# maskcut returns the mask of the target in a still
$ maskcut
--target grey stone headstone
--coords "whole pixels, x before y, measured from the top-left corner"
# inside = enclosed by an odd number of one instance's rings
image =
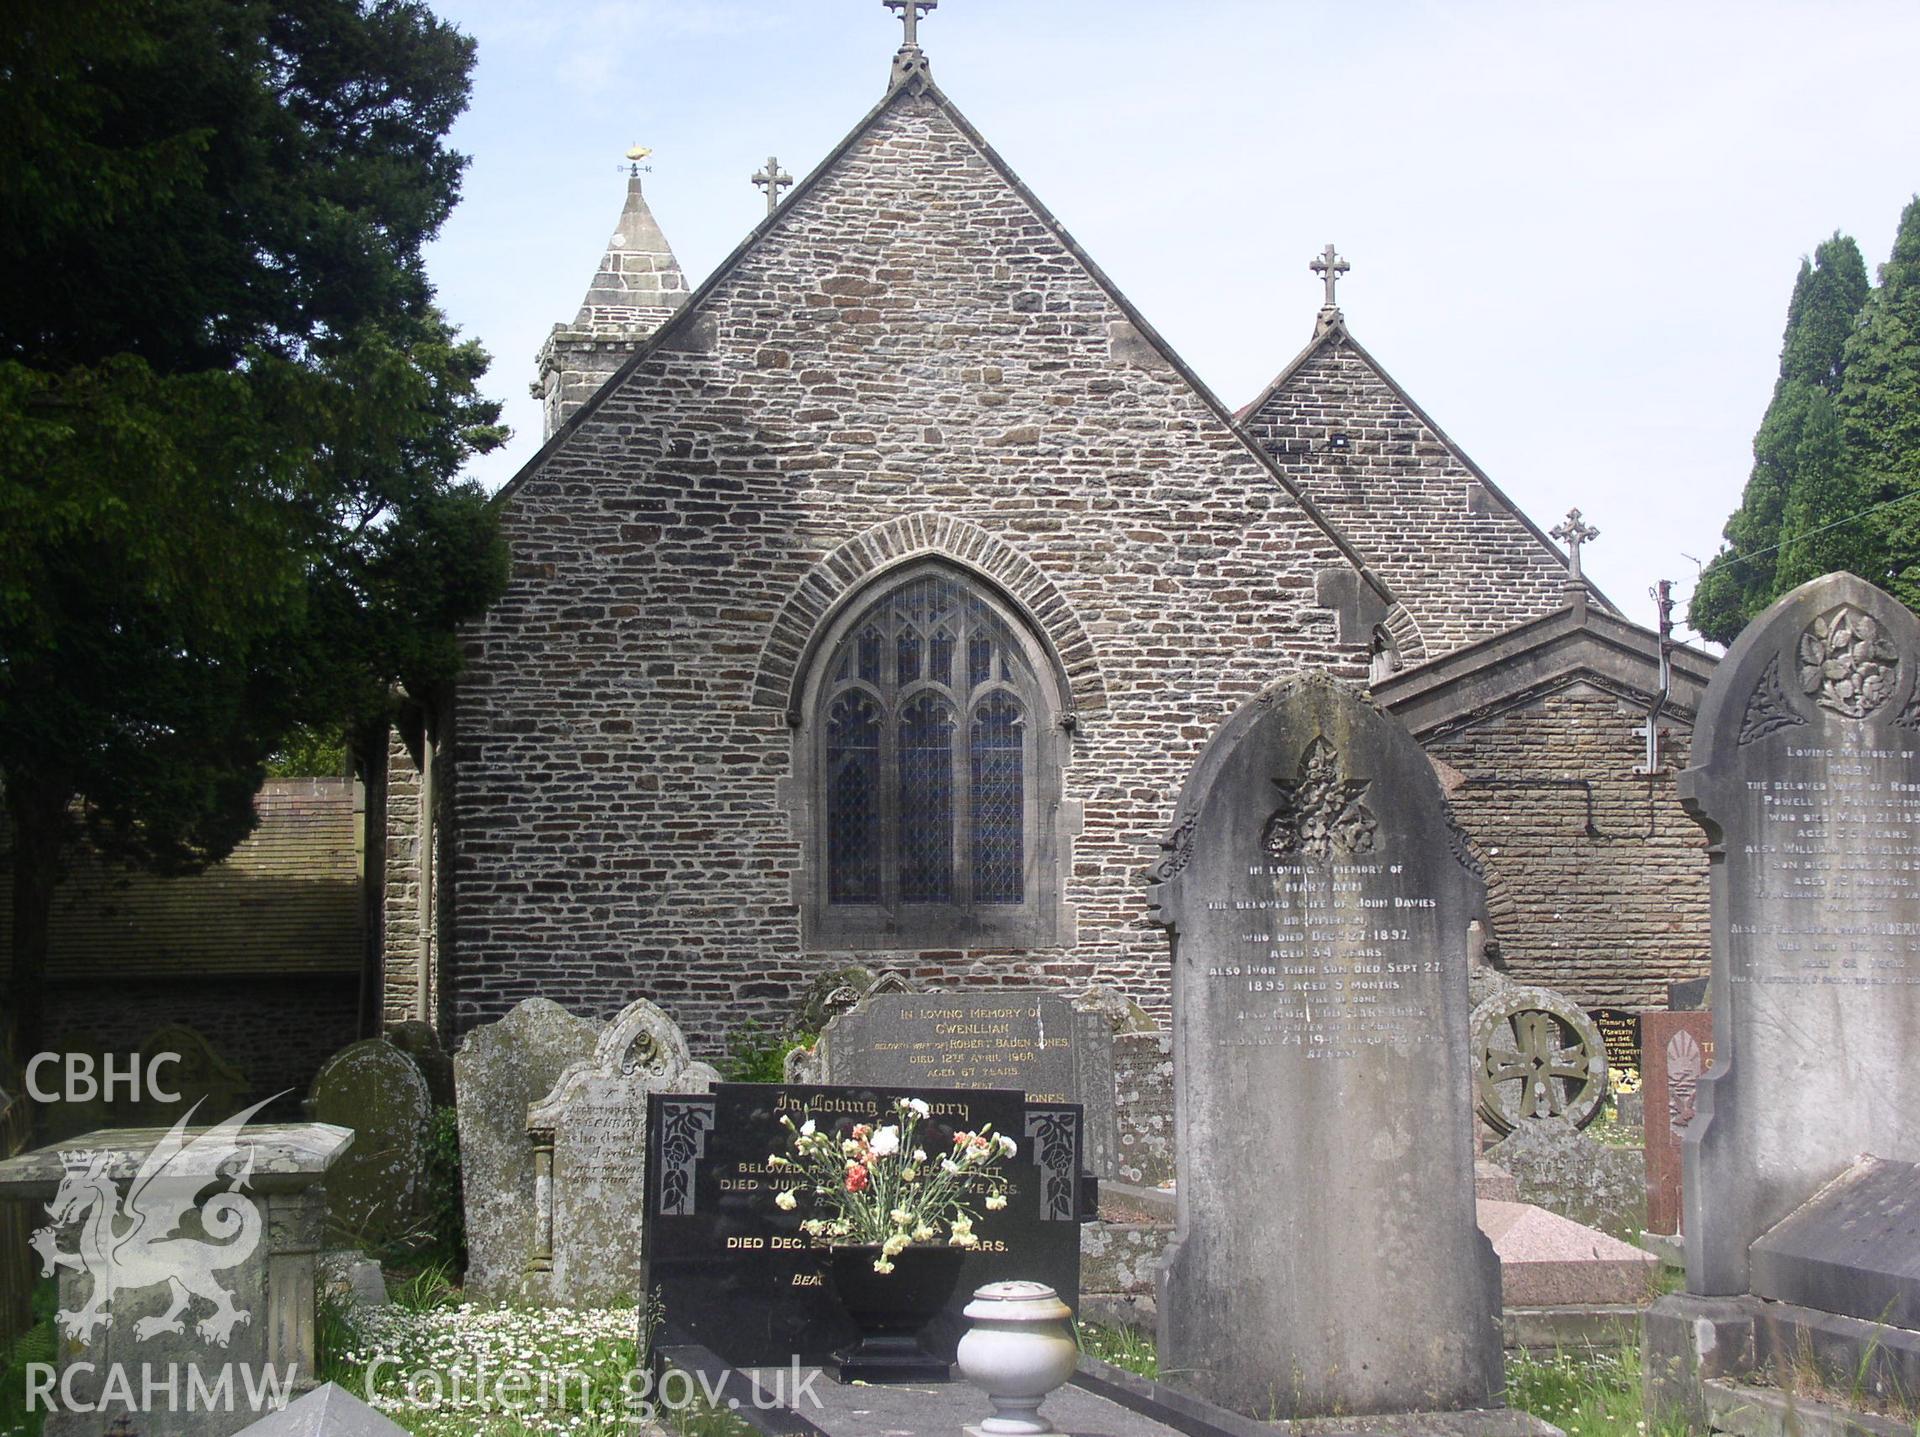
[[[536,1230],[551,1240],[537,1242],[524,1291],[528,1297],[567,1306],[592,1306],[637,1300],[643,1259],[641,1236],[645,1199],[645,1135],[649,1092],[705,1092],[718,1075],[706,1064],[692,1061],[683,1033],[662,1010],[647,1000],[637,1000],[616,1017],[600,1036],[591,1059],[571,1065],[548,1095],[529,1109],[525,1123],[537,1149],[551,1145],[551,1180],[543,1189],[536,1183],[536,1202],[545,1201],[548,1209],[536,1216]]]
[[[329,1213],[336,1232],[361,1247],[377,1246],[411,1233],[419,1217],[431,1105],[426,1084],[412,1058],[381,1038],[352,1043],[329,1059],[316,1074],[307,1107],[313,1120],[353,1129],[356,1142],[329,1174],[327,1185]]]
[[[372,1408],[335,1383],[327,1383],[284,1408],[242,1429],[237,1437],[404,1437],[405,1429]]]
[[[1746,628],[1716,671],[1696,720],[1692,765],[1678,779],[1682,802],[1712,837],[1714,1067],[1699,1086],[1696,1115],[1684,1137],[1684,1220],[1689,1290],[1708,1297],[1747,1292],[1751,1244],[1864,1154],[1907,1163],[1920,1157],[1920,871],[1920,620],[1892,597],[1852,575],[1835,573],[1793,590]]]
[[[536,997],[519,1003],[503,1020],[469,1031],[455,1057],[462,1177],[469,1256],[466,1289],[473,1296],[495,1298],[518,1295],[534,1240],[535,1198],[534,1153],[526,1132],[529,1106],[547,1095],[570,1064],[591,1058],[603,1023],[575,1016],[553,1001]]]
[[[432,1104],[436,1109],[455,1105],[456,1091],[452,1056],[443,1047],[438,1033],[430,1024],[415,1020],[397,1025],[386,1033],[386,1039],[414,1060],[427,1084]]]
[[[1116,1165],[1112,1022],[1102,1010],[1079,1008],[1064,995],[1024,989],[872,993],[831,1022],[816,1045],[811,1061],[792,1070],[828,1083],[866,1086],[1015,1089],[1037,1102],[1082,1103],[1086,1111],[1086,1161],[1097,1176],[1112,1176]]]
[[[1755,1242],[1752,1251],[1753,1290],[1757,1296],[1903,1329],[1920,1329],[1920,1165],[1865,1158]]]
[[[1475,1220],[1468,1033],[1468,925],[1484,916],[1485,887],[1426,757],[1407,731],[1352,691],[1321,678],[1277,683],[1240,709],[1208,745],[1184,791],[1153,900],[1173,939],[1178,1151],[1177,1234],[1160,1282],[1159,1369],[1208,1400],[1261,1419],[1488,1408],[1503,1386],[1498,1262]]]

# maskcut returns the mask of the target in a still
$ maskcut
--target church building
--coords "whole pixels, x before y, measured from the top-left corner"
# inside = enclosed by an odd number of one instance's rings
[[[416,707],[397,729],[368,811],[385,837],[377,983],[386,1024],[424,1017],[451,1038],[536,994],[602,1016],[643,995],[662,1005],[707,1053],[746,1020],[783,1021],[816,975],[855,962],[932,986],[1108,986],[1165,1017],[1169,945],[1143,895],[1156,870],[1180,861],[1180,789],[1208,736],[1266,683],[1308,669],[1372,690],[1425,744],[1491,877],[1491,960],[1590,1005],[1663,1006],[1667,982],[1707,971],[1706,850],[1672,790],[1711,661],[1628,621],[1578,571],[1578,547],[1593,535],[1576,514],[1550,538],[1471,462],[1350,334],[1334,288],[1346,266],[1329,245],[1308,346],[1237,413],[1208,390],[937,86],[911,27],[883,99],[695,291],[632,176],[614,236],[575,321],[555,328],[537,362],[548,440],[496,499],[513,565],[508,594],[464,635],[466,668],[453,693]]]

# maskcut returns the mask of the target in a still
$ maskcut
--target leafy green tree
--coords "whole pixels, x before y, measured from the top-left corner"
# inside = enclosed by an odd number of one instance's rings
[[[1920,196],[1904,209],[1890,259],[1881,269],[1878,283],[1846,348],[1839,407],[1849,459],[1859,473],[1862,492],[1872,502],[1887,506],[1875,515],[1875,529],[1885,553],[1880,574],[1873,576],[1910,607],[1920,607]]]
[[[12,8],[0,30],[0,374],[0,771],[9,822],[13,921],[0,1033],[12,1018],[21,1049],[37,1042],[51,895],[75,839],[161,872],[187,872],[223,857],[248,832],[265,763],[301,728],[369,730],[382,721],[394,683],[428,694],[458,666],[452,629],[499,595],[505,558],[483,495],[455,477],[468,455],[501,442],[497,408],[476,391],[488,360],[435,310],[420,253],[455,203],[463,161],[442,142],[467,100],[473,45],[415,0],[71,0]]]
[[[1843,384],[1848,343],[1871,291],[1864,261],[1853,239],[1837,234],[1819,246],[1812,261],[1803,260],[1794,286],[1775,391],[1754,442],[1754,465],[1739,507],[1727,522],[1724,548],[1707,567],[1690,603],[1689,622],[1699,632],[1724,644],[1786,588],[1833,568],[1860,565],[1860,534],[1843,530],[1813,531],[1862,507],[1842,443],[1834,404]]]

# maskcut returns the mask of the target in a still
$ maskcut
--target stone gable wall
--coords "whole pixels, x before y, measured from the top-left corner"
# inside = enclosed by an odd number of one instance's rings
[[[1552,552],[1488,492],[1442,440],[1352,348],[1337,341],[1316,353],[1244,425],[1369,563],[1404,605],[1428,660],[1565,606],[1565,570]],[[1327,451],[1327,440],[1335,433],[1346,434],[1350,448],[1342,456]],[[1395,632],[1405,654],[1406,636]]]
[[[1665,1007],[1668,982],[1707,976],[1712,959],[1705,837],[1674,797],[1674,774],[1686,764],[1689,732],[1670,717],[1663,772],[1652,783],[1632,771],[1644,761],[1643,712],[1594,686],[1579,684],[1426,744],[1429,753],[1469,780],[1449,786],[1457,819],[1474,840],[1488,868],[1490,919],[1507,970],[1515,979],[1558,989],[1583,1006]],[[1591,781],[1593,837],[1587,836],[1587,795],[1579,780]]]
[[[457,1030],[497,1017],[536,992],[583,1014],[610,1014],[640,995],[661,1003],[705,1053],[745,1017],[782,1016],[807,978],[850,961],[905,968],[929,983],[1107,983],[1165,1012],[1167,939],[1147,921],[1141,883],[1198,749],[1241,700],[1275,677],[1306,666],[1364,680],[1365,654],[1337,642],[1332,615],[1314,605],[1314,573],[1348,562],[1231,429],[1140,337],[1122,311],[930,97],[898,99],[691,317],[504,501],[515,578],[504,600],[470,633],[454,723],[451,953]],[[1058,604],[1038,616],[1057,655],[1085,636],[1104,702],[1079,712],[1063,794],[1080,827],[1061,872],[1073,944],[1025,952],[802,952],[796,884],[803,844],[785,699],[756,682],[778,620],[815,567],[842,545],[905,519],[921,523],[925,552],[943,552],[943,517],[1016,551],[1050,584]]]

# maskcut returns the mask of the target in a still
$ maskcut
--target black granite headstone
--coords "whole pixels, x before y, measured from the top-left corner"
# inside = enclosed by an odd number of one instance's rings
[[[775,1204],[777,1192],[800,1181],[769,1166],[768,1157],[790,1151],[781,1112],[837,1130],[877,1119],[900,1097],[920,1097],[934,1112],[922,1126],[923,1146],[950,1145],[953,1132],[991,1126],[1018,1142],[1018,1152],[1002,1169],[1009,1181],[1009,1205],[976,1221],[981,1247],[969,1254],[950,1304],[924,1337],[927,1348],[949,1361],[967,1322],[959,1313],[977,1287],[993,1281],[1028,1279],[1051,1285],[1069,1305],[1078,1308],[1083,1114],[1079,1105],[1031,1103],[1015,1091],[722,1084],[707,1094],[649,1095],[644,1289],[658,1302],[663,1331],[674,1341],[694,1341],[739,1366],[819,1364],[856,1337],[828,1285],[827,1251],[800,1230],[808,1206],[784,1213]]]
[[[1617,1008],[1589,1009],[1589,1015],[1604,1040],[1609,1068],[1626,1071],[1635,1081],[1639,1077],[1641,1032],[1640,1015],[1637,1011]]]

